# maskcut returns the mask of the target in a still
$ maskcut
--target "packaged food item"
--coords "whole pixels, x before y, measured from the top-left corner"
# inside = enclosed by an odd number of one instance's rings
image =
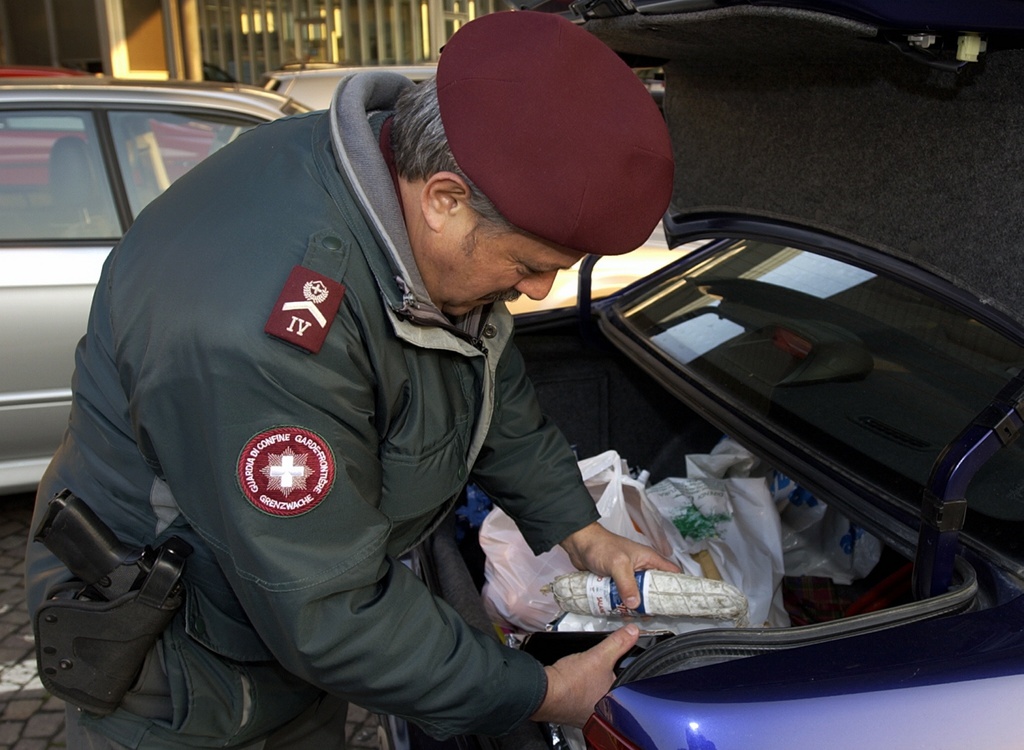
[[[740,627],[747,625],[748,603],[746,596],[735,587],[723,581],[677,573],[651,570],[637,572],[635,576],[641,597],[640,606],[631,610],[624,606],[616,584],[609,577],[587,572],[578,572],[557,577],[549,587],[561,610],[568,613],[598,616],[662,616],[703,618],[734,621]]]

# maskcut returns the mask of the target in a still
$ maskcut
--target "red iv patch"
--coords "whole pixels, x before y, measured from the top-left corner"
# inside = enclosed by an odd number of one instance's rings
[[[345,289],[340,283],[301,266],[294,266],[265,326],[266,333],[290,343],[314,354],[320,351],[332,322],[340,306]]]
[[[238,477],[241,489],[252,505],[266,513],[278,516],[294,516],[306,513],[322,502],[332,487],[335,476],[335,459],[325,440],[314,432],[296,427],[279,427],[256,434],[243,448],[238,461]]]

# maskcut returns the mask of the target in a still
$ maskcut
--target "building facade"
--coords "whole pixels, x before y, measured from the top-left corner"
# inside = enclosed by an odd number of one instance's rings
[[[480,15],[506,8],[502,0],[0,0],[0,62],[7,65],[22,64],[64,66],[126,78],[223,79],[259,84],[264,72],[295,64],[388,65],[437,61],[440,48],[460,25]]]

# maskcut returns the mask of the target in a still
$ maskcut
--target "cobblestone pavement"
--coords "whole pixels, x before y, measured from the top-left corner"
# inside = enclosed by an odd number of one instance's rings
[[[34,653],[34,641],[25,603],[23,577],[25,548],[30,523],[33,496],[29,494],[0,496],[0,750],[47,750],[66,747],[64,735],[64,702],[48,694],[38,678]],[[348,713],[347,732],[348,748],[379,748],[376,716],[352,705]]]

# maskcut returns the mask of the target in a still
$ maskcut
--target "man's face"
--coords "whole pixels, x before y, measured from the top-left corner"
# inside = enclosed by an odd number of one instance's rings
[[[444,252],[437,255],[431,268],[421,271],[432,300],[443,312],[451,316],[463,315],[475,308],[499,300],[510,301],[523,294],[534,300],[543,299],[550,291],[558,270],[569,268],[583,257],[583,253],[517,233],[493,233],[476,221],[459,239],[452,240]]]

